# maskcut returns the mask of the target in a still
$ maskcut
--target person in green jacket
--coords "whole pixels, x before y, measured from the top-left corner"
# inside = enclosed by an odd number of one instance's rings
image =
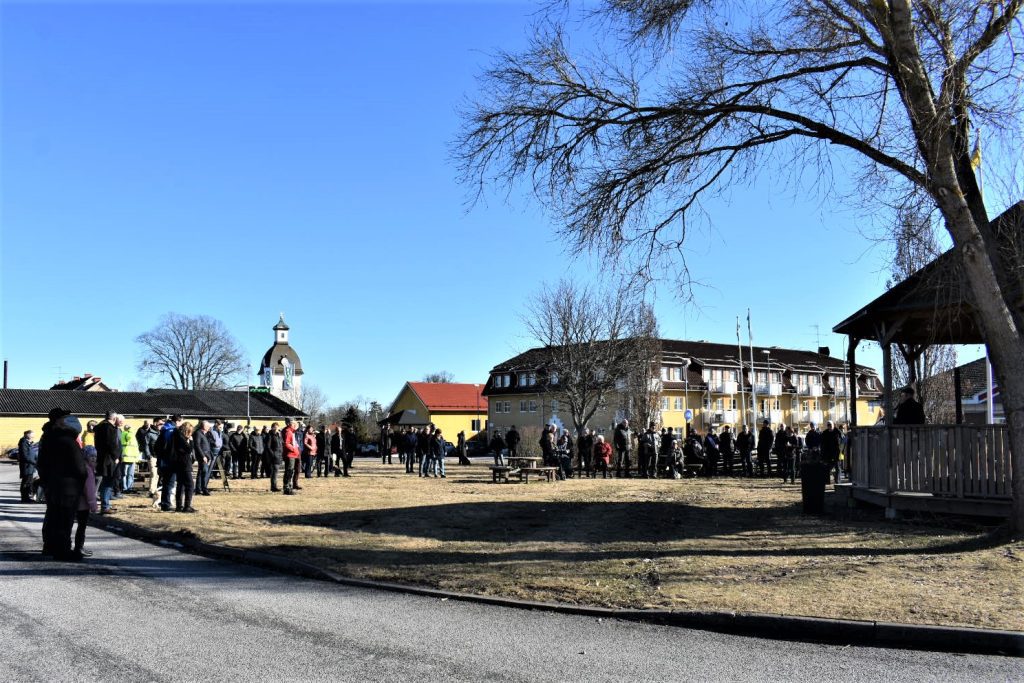
[[[136,464],[140,458],[140,454],[130,425],[124,424],[120,426],[120,435],[122,444],[123,490],[128,492],[132,491],[135,481],[135,472]]]

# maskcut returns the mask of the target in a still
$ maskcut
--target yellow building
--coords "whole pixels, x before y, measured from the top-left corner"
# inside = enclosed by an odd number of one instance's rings
[[[661,339],[656,383],[660,426],[684,429],[687,423],[703,431],[710,427],[734,426],[769,420],[773,426],[784,423],[805,431],[812,422],[820,426],[830,420],[837,424],[849,422],[849,389],[852,381],[857,381],[857,423],[870,426],[877,420],[882,386],[875,370],[858,364],[852,373],[845,362],[830,355],[826,347],[815,352],[774,347],[754,347],[752,364],[750,347],[742,349],[742,362],[736,345]],[[572,429],[571,418],[559,395],[556,381],[546,381],[551,371],[545,366],[544,349],[533,349],[493,367],[483,393],[490,399],[488,415],[489,427],[506,431],[512,424],[521,428],[552,423]],[[613,392],[588,424],[593,429],[607,434],[618,421],[633,414],[625,397]]]
[[[441,430],[445,439],[454,443],[459,432],[464,430],[467,440],[480,432],[488,413],[488,400],[482,393],[483,385],[473,384],[407,382],[391,405],[388,419],[395,418],[405,410],[419,418],[417,422],[423,424],[432,424]]]
[[[191,391],[154,389],[144,392],[120,392],[52,390],[1,389],[0,394],[0,449],[14,448],[26,430],[34,430],[37,441],[51,409],[60,407],[79,417],[83,425],[90,420],[101,420],[109,409],[125,416],[128,424],[134,430],[141,426],[144,420],[178,414],[193,423],[203,419],[220,419],[235,424],[249,424],[260,427],[276,422],[282,424],[286,416],[305,418],[305,413],[268,393],[253,393],[249,396],[243,391]]]

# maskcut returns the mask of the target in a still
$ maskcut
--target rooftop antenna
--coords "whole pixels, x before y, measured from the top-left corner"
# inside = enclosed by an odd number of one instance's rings
[[[52,369],[56,370],[57,376],[57,380],[54,384],[58,384],[63,381],[63,377],[62,366],[52,366]]]
[[[816,348],[821,348],[820,337],[820,324],[814,324],[810,326],[815,330],[816,345],[815,343]]]

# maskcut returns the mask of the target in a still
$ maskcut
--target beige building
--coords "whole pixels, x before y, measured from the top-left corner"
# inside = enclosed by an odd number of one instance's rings
[[[660,426],[681,429],[688,423],[698,429],[768,420],[774,425],[785,422],[805,431],[811,422],[820,425],[829,420],[839,423],[849,422],[849,387],[857,381],[857,417],[860,425],[872,425],[878,417],[882,384],[875,370],[858,364],[852,373],[843,360],[831,356],[827,347],[816,352],[772,347],[754,347],[752,365],[749,347],[743,349],[743,362],[735,345],[663,339],[655,384]],[[483,393],[489,398],[488,427],[504,430],[511,426],[527,427],[553,423],[571,429],[571,417],[546,366],[544,349],[538,347],[494,366]],[[612,393],[588,424],[599,432],[609,433],[614,424],[633,413],[623,395]]]

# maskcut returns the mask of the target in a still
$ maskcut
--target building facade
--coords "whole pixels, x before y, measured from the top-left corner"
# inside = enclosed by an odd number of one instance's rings
[[[857,423],[870,426],[878,419],[882,384],[874,369],[857,365],[853,370],[823,347],[818,352],[771,347],[754,347],[752,365],[749,346],[744,349],[741,363],[737,346],[704,342],[663,339],[652,390],[656,392],[657,418],[660,426],[683,429],[688,423],[699,430],[727,425],[736,426],[769,420],[773,426],[782,423],[806,430],[812,422],[820,425],[829,420],[838,424],[849,422],[850,383],[857,382]],[[483,393],[489,398],[488,427],[504,430],[513,425],[521,428],[552,423],[572,430],[572,418],[545,361],[544,349],[532,349],[493,367]],[[609,433],[615,423],[635,413],[622,393],[612,392],[588,424],[599,433]]]
[[[483,385],[475,384],[407,382],[403,387],[389,408],[388,415],[392,416],[406,410],[421,418],[424,424],[432,424],[442,430],[442,435],[449,441],[454,443],[459,432],[464,431],[468,440],[481,431],[488,416],[488,400],[483,394]]]

